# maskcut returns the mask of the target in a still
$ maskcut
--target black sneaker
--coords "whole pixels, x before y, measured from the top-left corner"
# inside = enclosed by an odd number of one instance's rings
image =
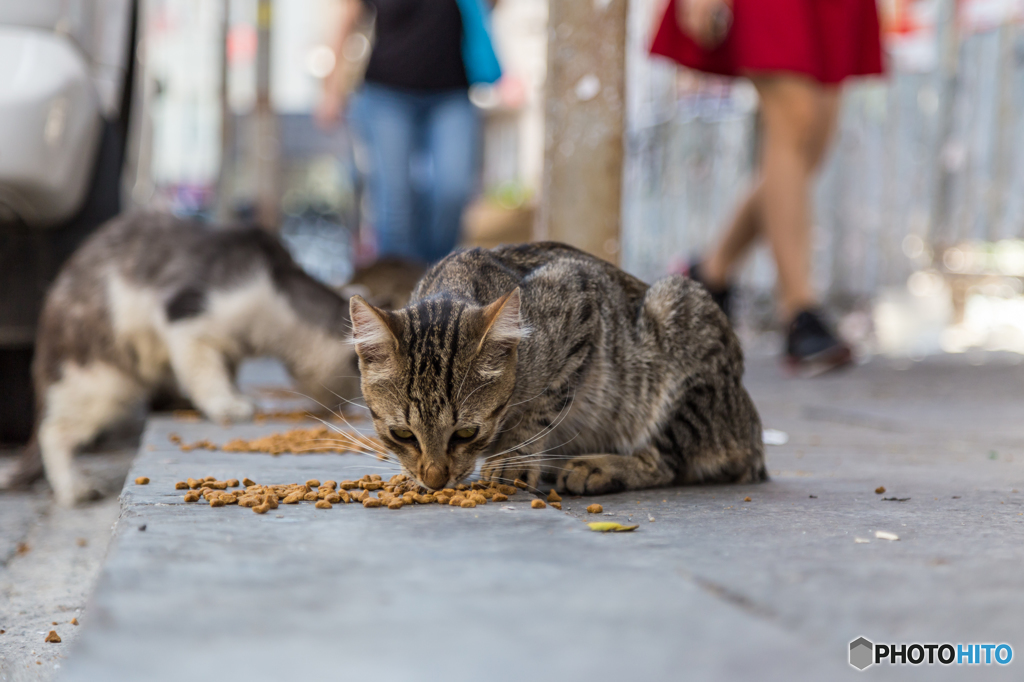
[[[714,288],[708,284],[702,275],[702,268],[699,260],[693,260],[687,265],[683,274],[692,280],[702,285],[709,293],[714,301],[723,312],[731,325],[733,324],[732,310],[734,290],[731,285],[721,288]]]
[[[811,310],[805,310],[798,313],[789,325],[786,342],[786,360],[790,368],[812,376],[843,367],[851,363],[853,359],[852,349],[832,333],[818,312]]]

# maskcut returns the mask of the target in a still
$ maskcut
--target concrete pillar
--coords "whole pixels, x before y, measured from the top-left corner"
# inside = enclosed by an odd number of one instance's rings
[[[271,46],[272,0],[258,0],[257,11],[256,95],[255,112],[255,146],[256,206],[257,222],[266,229],[276,232],[279,228],[279,145],[277,120],[272,105],[270,88],[271,76]]]
[[[553,0],[549,3],[547,70],[545,89],[545,156],[541,203],[534,237],[565,242],[613,262],[617,262],[620,242],[621,196],[625,102],[625,59],[627,0]]]
[[[220,163],[216,182],[215,211],[215,219],[220,223],[227,223],[233,218],[232,214],[234,194],[232,184],[230,180],[235,171],[233,159],[235,127],[234,122],[234,115],[229,102],[229,84],[228,39],[231,25],[230,0],[221,0],[221,17],[219,78],[219,102],[221,118],[220,140],[221,144]]]

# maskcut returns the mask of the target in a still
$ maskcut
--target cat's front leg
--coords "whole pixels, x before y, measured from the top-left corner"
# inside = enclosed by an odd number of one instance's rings
[[[530,453],[517,449],[486,457],[481,470],[482,480],[512,485],[518,480],[524,483],[532,490],[538,489],[542,467],[540,461],[543,456]]]
[[[557,477],[557,486],[559,490],[581,495],[607,494],[627,490],[633,490],[663,486],[671,484],[675,477],[675,473],[664,456],[656,449],[652,447],[631,455],[594,454],[580,456],[568,461]]]
[[[205,338],[199,329],[183,325],[171,330],[168,341],[171,362],[176,378],[191,400],[212,422],[239,422],[251,420],[255,412],[255,404],[239,392],[234,384],[227,358],[222,350]]]

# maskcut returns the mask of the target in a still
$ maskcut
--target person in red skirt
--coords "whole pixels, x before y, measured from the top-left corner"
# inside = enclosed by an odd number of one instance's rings
[[[777,266],[779,310],[788,324],[786,356],[789,365],[820,370],[842,366],[853,360],[850,348],[836,337],[823,318],[810,283],[811,239],[810,187],[836,126],[841,83],[848,77],[883,73],[878,15],[874,0],[671,0],[651,46],[651,54],[667,56],[682,65],[708,73],[749,78],[759,94],[763,131],[759,178],[711,254],[690,266],[690,276],[703,284],[729,315],[730,283],[739,262],[760,236],[768,240]]]

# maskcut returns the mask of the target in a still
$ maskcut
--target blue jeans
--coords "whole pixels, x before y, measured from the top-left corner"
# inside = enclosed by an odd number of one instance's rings
[[[457,245],[462,213],[476,187],[480,152],[480,116],[465,90],[417,91],[365,83],[351,100],[350,119],[366,152],[371,221],[376,234],[378,256],[396,256],[434,262],[444,257]]]

